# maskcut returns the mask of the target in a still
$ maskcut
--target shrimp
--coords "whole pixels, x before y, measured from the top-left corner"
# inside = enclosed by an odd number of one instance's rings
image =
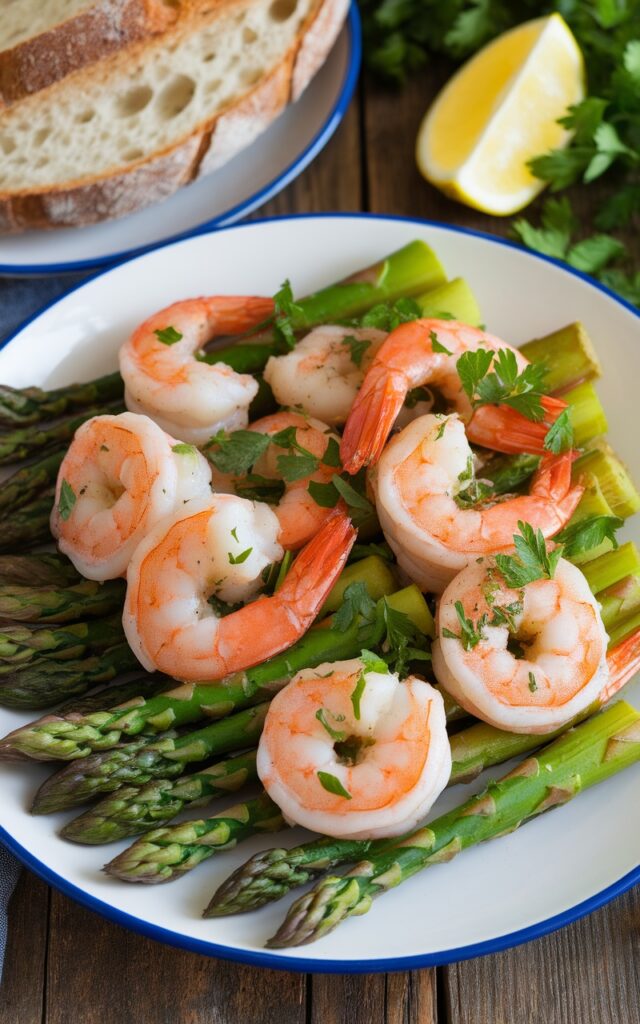
[[[185,502],[210,494],[211,471],[206,459],[194,448],[177,442],[146,416],[126,412],[119,415],[94,416],[79,427],[59,469],[54,507],[51,516],[51,530],[61,549],[84,577],[100,581],[124,575],[134,551],[143,536],[162,518],[184,507]]]
[[[536,580],[518,590],[508,587],[492,559],[481,559],[456,575],[441,597],[437,617],[437,638],[433,645],[433,668],[438,680],[466,710],[499,729],[540,735],[558,729],[598,700],[608,683],[607,638],[597,603],[582,572],[570,562],[560,558],[553,577]],[[472,620],[481,637],[475,646],[461,643],[460,604],[466,618]]]
[[[529,362],[522,354],[493,335],[456,321],[424,319],[404,324],[392,331],[378,351],[368,371],[346,423],[341,446],[341,455],[344,469],[351,474],[379,459],[397,416],[410,390],[428,384],[435,385],[467,423],[467,433],[473,442],[498,451],[543,453],[543,443],[549,425],[567,405],[561,399],[542,397],[545,422],[535,423],[509,407],[487,406],[474,412],[462,387],[456,364],[463,353],[481,348],[492,351],[506,349],[513,351],[520,373]]]
[[[379,521],[400,565],[421,588],[439,593],[464,566],[478,556],[512,549],[518,520],[527,521],[548,539],[558,533],[571,517],[585,489],[579,484],[571,485],[571,453],[547,457],[533,478],[528,495],[509,496],[472,507],[460,507],[456,499],[470,481],[473,473],[473,458],[462,421],[458,415],[442,416],[429,414],[414,421],[389,442],[377,467],[370,473]]]
[[[258,392],[258,384],[252,375],[238,373],[223,363],[210,364],[196,358],[202,347],[216,336],[239,334],[256,326],[273,312],[273,300],[258,297],[212,296],[178,302],[154,314],[135,330],[130,338],[120,349],[120,370],[125,383],[125,403],[130,410],[147,414],[166,430],[187,442],[202,446],[217,429],[235,429],[247,425],[249,404]]]
[[[298,554],[278,592],[270,597],[262,596],[221,617],[212,605],[235,604],[252,599],[263,584],[262,572],[272,563],[282,558],[283,550],[277,540],[279,522],[269,506],[233,496],[219,494],[195,503],[178,517],[159,523],[140,544],[128,568],[123,624],[129,645],[147,670],[158,669],[184,681],[210,681],[257,664],[290,646],[309,628],[344,565],[356,535],[346,512],[336,509],[313,540]]]
[[[431,685],[414,676],[403,681],[388,671],[368,670],[359,658],[302,670],[274,698],[268,710],[258,749],[257,770],[262,783],[287,820],[329,836],[355,838],[383,838],[408,832],[423,819],[449,780],[452,762],[442,697]]]
[[[332,437],[335,443],[336,457],[338,452],[339,439],[326,424],[295,412],[282,411],[265,417],[251,424],[249,430],[264,434],[274,435],[289,428],[295,428],[295,442],[320,461],[317,470],[296,480],[284,480],[284,496],[274,508],[280,527],[277,541],[287,550],[296,550],[310,540],[318,531],[332,510],[318,505],[313,499],[308,489],[309,482],[328,483],[334,475],[340,471],[340,465],[329,465],[322,462]],[[278,461],[285,453],[286,449],[278,445],[271,445],[255,464],[252,473],[268,480],[282,480],[282,474],[278,467]],[[215,491],[241,492],[242,480],[220,472],[214,468],[212,472]]]
[[[316,328],[299,341],[293,350],[283,355],[272,356],[267,363],[264,376],[280,405],[294,407],[333,426],[338,426],[345,422],[365,375],[365,371],[387,335],[378,329],[355,328],[333,325],[323,325]]]

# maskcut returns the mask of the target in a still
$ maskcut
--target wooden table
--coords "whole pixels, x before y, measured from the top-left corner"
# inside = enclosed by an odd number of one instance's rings
[[[507,952],[438,969],[354,977],[293,974],[241,966],[175,950],[134,935],[86,911],[25,872],[11,905],[9,946],[0,997],[0,1024],[269,1024],[591,1024],[640,1024],[640,886],[600,911],[558,933]],[[413,144],[419,119],[443,72],[433,67],[400,95],[386,93],[365,82],[338,132],[325,151],[298,180],[260,212],[260,216],[313,211],[360,210],[432,218],[506,235],[509,225],[448,202],[421,180],[414,167]],[[591,197],[577,196],[578,209]]]

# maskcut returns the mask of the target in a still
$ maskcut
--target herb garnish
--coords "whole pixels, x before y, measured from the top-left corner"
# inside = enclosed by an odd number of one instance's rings
[[[518,526],[520,533],[514,535],[515,556],[500,554],[496,555],[496,563],[507,585],[512,588],[521,588],[539,579],[552,579],[558,562],[563,553],[562,545],[557,546],[553,551],[548,551],[544,537],[540,530],[535,531],[530,524],[519,521]]]
[[[58,507],[58,511],[60,518],[64,521],[68,520],[77,501],[77,497],[71,486],[66,479],[62,479]]]
[[[332,794],[340,796],[350,800],[352,797],[335,775],[324,771],[318,771],[317,774],[318,779],[325,790]]]
[[[172,326],[169,326],[163,329],[158,329],[154,330],[154,333],[160,342],[168,346],[175,344],[183,338],[183,334],[178,331]]]

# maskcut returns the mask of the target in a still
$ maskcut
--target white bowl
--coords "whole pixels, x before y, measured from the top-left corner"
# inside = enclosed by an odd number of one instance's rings
[[[195,951],[267,966],[313,971],[398,970],[447,962],[501,949],[553,930],[596,908],[640,880],[640,764],[584,794],[565,807],[532,822],[518,832],[460,855],[453,862],[427,870],[378,901],[365,918],[353,918],[313,946],[282,952],[264,952],[262,945],[281,920],[290,898],[248,916],[206,921],[199,914],[220,881],[256,849],[297,842],[302,832],[253,840],[214,858],[162,891],[115,882],[99,870],[125,843],[87,849],[60,841],[54,831],[68,816],[30,817],[26,811],[36,785],[48,774],[47,766],[1,766],[0,838],[37,874],[84,904],[123,925]],[[24,325],[0,351],[0,380],[13,384],[54,386],[114,369],[119,343],[151,312],[181,298],[211,292],[272,294],[287,275],[299,296],[371,263],[414,238],[422,238],[436,249],[450,277],[464,275],[474,289],[489,329],[516,345],[579,318],[585,323],[606,368],[599,390],[610,420],[610,441],[640,479],[640,456],[633,427],[637,417],[635,385],[640,376],[638,313],[598,284],[560,264],[491,237],[418,221],[355,215],[327,215],[255,222],[173,243],[108,270],[70,292]],[[0,710],[0,735],[35,716]],[[463,800],[472,788],[456,787],[437,801],[438,813]],[[625,697],[640,707],[640,686],[627,686]],[[628,525],[625,536],[640,540],[637,524]]]

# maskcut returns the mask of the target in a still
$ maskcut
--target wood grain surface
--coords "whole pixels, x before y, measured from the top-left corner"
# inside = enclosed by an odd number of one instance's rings
[[[640,887],[562,931],[510,951],[433,970],[362,976],[309,976],[250,968],[171,949],[126,931],[86,911],[25,872],[11,904],[9,941],[0,998],[0,1024],[433,1024],[640,1024]],[[431,218],[506,235],[509,222],[484,216],[446,200],[422,181],[415,168],[412,149],[419,120],[444,71],[433,66],[400,95],[365,82],[334,139],[306,172],[255,216],[300,212],[361,210]],[[583,212],[592,199],[578,192],[575,205]],[[629,243],[639,244],[629,231]]]

